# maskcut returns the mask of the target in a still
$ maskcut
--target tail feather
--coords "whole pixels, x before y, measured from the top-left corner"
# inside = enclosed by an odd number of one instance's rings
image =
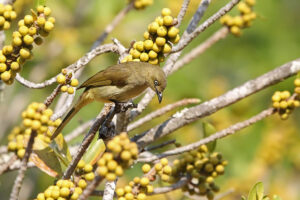
[[[63,120],[61,124],[57,127],[55,131],[51,137],[51,140],[53,140],[62,130],[66,125],[74,116],[83,106],[87,105],[87,104],[92,102],[92,100],[88,98],[86,98],[86,92],[84,92],[80,97],[78,101],[74,106],[68,113]]]

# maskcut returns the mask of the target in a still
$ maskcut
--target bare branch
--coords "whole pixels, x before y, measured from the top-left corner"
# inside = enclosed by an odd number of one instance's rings
[[[186,109],[181,112],[176,114],[172,117],[161,124],[141,134],[134,137],[133,140],[138,143],[139,147],[142,148],[149,144],[155,140],[162,137],[167,135],[178,129],[199,119],[212,114],[219,110],[236,102],[242,99],[267,87],[275,84],[291,76],[296,74],[300,69],[300,59],[296,59],[277,68],[253,80],[248,81],[242,85],[233,89],[218,97],[214,98],[199,105]]]
[[[91,119],[93,120],[90,120],[82,124],[78,127],[75,129],[69,134],[64,137],[66,142],[68,142],[72,140],[81,134],[87,129],[93,125],[95,121],[95,119]]]
[[[145,151],[152,151],[156,149],[162,148],[166,146],[171,144],[175,144],[176,142],[176,140],[174,139],[172,140],[170,140],[157,145],[152,146],[147,148],[146,146]]]
[[[204,52],[218,41],[226,37],[228,34],[229,33],[228,28],[224,27],[217,31],[211,36],[198,46],[193,49],[176,62],[170,73],[171,74],[183,67],[186,64],[190,62],[194,59],[196,58]]]
[[[62,86],[61,84],[57,86],[52,93],[48,96],[44,102],[44,104],[47,106],[45,107],[49,107],[54,100],[55,98],[59,93]]]
[[[182,38],[178,44],[172,50],[172,52],[176,52],[180,51],[186,46],[196,37],[205,30],[217,20],[231,10],[236,4],[240,2],[240,0],[232,0],[212,16],[209,18],[190,34],[189,34]]]
[[[269,108],[252,117],[251,118],[241,122],[234,124],[227,128],[217,132],[212,135],[197,142],[171,150],[165,152],[161,154],[146,158],[141,159],[143,160],[137,160],[140,162],[146,162],[144,161],[151,162],[160,159],[164,157],[180,154],[189,151],[193,150],[204,144],[208,143],[235,133],[240,130],[249,126],[269,116],[275,113],[273,108]]]
[[[72,103],[75,97],[76,89],[75,87],[74,89],[74,93],[70,95],[69,93],[65,103],[64,102],[64,106],[60,107],[62,108],[56,112],[51,116],[51,120],[54,121],[59,118],[63,116],[69,109],[72,105]]]
[[[186,177],[182,177],[178,182],[169,186],[162,187],[158,188],[154,188],[154,192],[151,194],[149,195],[153,195],[167,193],[173,191],[177,189],[179,189],[185,185],[187,184],[188,179]]]
[[[25,79],[26,78],[23,78],[18,72],[15,78],[18,82],[26,87],[33,89],[37,89],[44,88],[53,84],[56,83],[56,76],[51,78],[51,79],[45,81],[41,83],[35,83]]]
[[[178,107],[183,106],[190,104],[196,104],[201,102],[199,101],[201,100],[193,98],[195,99],[184,99],[179,101],[172,104],[170,104],[149,114],[133,123],[128,126],[127,130],[130,131],[131,131],[137,128],[143,124],[153,119],[165,114],[166,113],[172,110],[173,110]]]
[[[17,155],[15,154],[13,154],[9,159],[7,162],[3,163],[4,164],[0,166],[0,175],[4,173],[3,172],[7,171],[12,164],[17,160]]]
[[[187,30],[185,31],[189,34],[191,33],[197,28],[198,24],[202,18],[204,14],[210,3],[210,0],[204,0],[202,1],[201,1],[200,5],[197,10],[188,26]]]
[[[105,184],[104,192],[102,200],[113,200],[113,199],[115,192],[117,180],[113,181],[107,181]]]
[[[119,12],[111,22],[112,23],[108,24],[104,30],[104,31],[95,42],[92,47],[92,49],[93,49],[102,44],[107,37],[115,28],[122,20],[126,15],[126,14],[134,8],[133,5],[134,2],[132,1],[123,9]]]
[[[32,149],[35,137],[36,137],[37,133],[36,131],[32,131],[30,135],[30,137],[27,145],[25,154],[22,160],[21,166],[18,172],[18,174],[15,180],[12,191],[10,195],[10,200],[15,200],[19,199],[19,194],[22,184],[23,180],[25,176],[25,172],[27,169],[27,165],[30,155],[32,151]]]

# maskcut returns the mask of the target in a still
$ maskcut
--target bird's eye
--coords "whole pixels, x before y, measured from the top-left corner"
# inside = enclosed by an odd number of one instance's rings
[[[154,83],[155,86],[158,86],[159,84],[157,80],[155,80]]]

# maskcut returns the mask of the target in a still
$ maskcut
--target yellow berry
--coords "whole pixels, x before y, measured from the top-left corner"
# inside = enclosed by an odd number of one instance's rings
[[[0,16],[0,26],[3,26],[6,20],[5,19],[3,16]]]
[[[83,189],[87,186],[87,184],[85,180],[84,179],[80,179],[78,182],[78,186]]]
[[[157,170],[157,172],[162,170],[163,166],[161,163],[157,163],[156,165],[155,163],[155,167],[154,165],[156,172]]]
[[[131,193],[132,191],[132,187],[128,185],[127,184],[124,188],[125,192],[127,193]]]
[[[79,83],[77,79],[72,79],[70,84],[73,88],[74,87],[78,86]]]
[[[30,27],[28,30],[29,35],[33,36],[34,35],[36,34],[37,30],[35,27]]]
[[[147,185],[147,193],[149,194],[153,192],[154,191],[154,187],[151,185]]]
[[[145,51],[144,50],[144,42],[143,41],[139,41],[135,43],[136,45],[136,49],[141,52]]]
[[[123,168],[121,166],[117,166],[115,170],[115,174],[120,177],[121,176],[124,174]]]
[[[64,86],[61,87],[61,92],[67,92],[68,88],[65,84]]]
[[[295,88],[296,87],[300,87],[300,78],[296,78],[294,81]]]
[[[157,58],[157,53],[155,52],[156,51],[150,50],[148,54],[150,59],[154,59]]]
[[[6,81],[8,81],[11,77],[11,75],[10,71],[4,71],[1,75],[1,80]]]
[[[145,31],[143,35],[145,40],[148,40],[150,38],[150,34],[147,30],[146,33]],[[4,22],[3,21],[3,23],[4,23]]]
[[[29,35],[25,35],[23,39],[24,43],[27,45],[31,45],[32,44],[34,40],[33,37],[32,37]]]
[[[236,36],[240,36],[241,34],[241,29],[237,26],[233,26],[230,28],[230,32]]]
[[[12,5],[8,4],[7,3],[4,7],[4,10],[7,11],[12,11],[13,9]]]
[[[146,177],[142,177],[144,178],[141,178],[140,182],[141,186],[146,187],[149,183],[149,179]]]
[[[233,22],[236,26],[241,27],[243,26],[244,22],[243,18],[240,16],[236,16],[233,18]]]
[[[54,17],[49,17],[48,20],[49,21],[53,23],[54,25],[56,21]]]
[[[97,168],[97,173],[101,176],[106,176],[108,172],[108,170],[106,166],[101,166]]]
[[[158,36],[163,37],[167,35],[167,28],[164,26],[160,26],[157,30],[157,34]]]
[[[168,159],[166,158],[162,158],[160,161],[160,163],[164,166],[168,165]]]
[[[52,22],[48,21],[46,21],[44,26],[44,30],[47,32],[49,32],[53,30],[54,26],[54,24]]]
[[[158,44],[154,43],[152,49],[154,51],[157,53],[159,53],[162,49],[162,47],[157,45]]]
[[[40,121],[36,120],[34,120],[33,119],[32,124],[31,126],[33,130],[38,130],[41,126],[41,125]]]
[[[163,172],[169,175],[172,173],[172,168],[168,165],[167,165],[163,168]]]
[[[51,9],[48,7],[44,7],[44,13],[47,17],[48,16],[51,14]]]
[[[67,90],[68,94],[73,94],[74,92],[74,88],[72,87],[68,87]]]
[[[164,25],[163,24],[163,17],[159,16],[158,17],[157,16],[155,20],[159,25],[160,26]]]
[[[68,197],[70,193],[70,189],[66,187],[64,187],[60,189],[60,196],[64,197]]]
[[[127,200],[133,200],[134,198],[133,194],[131,193],[126,193],[125,198]]]
[[[116,161],[114,160],[110,160],[107,164],[107,166],[108,170],[113,171],[115,170],[118,165]]]
[[[25,154],[25,149],[19,149],[17,152],[17,154],[19,158],[23,158]]]
[[[31,25],[33,22],[34,21],[32,16],[30,15],[26,15],[24,18],[24,23],[27,25]]]
[[[79,194],[75,192],[71,195],[71,200],[77,200],[79,198]]]
[[[163,37],[157,37],[155,41],[158,46],[162,46],[166,43],[166,39]]]
[[[165,26],[171,26],[173,23],[173,17],[171,16],[164,16],[163,18],[163,22]]]
[[[56,79],[59,84],[65,84],[66,80],[66,77],[64,75],[60,74],[59,74]]]
[[[210,176],[206,178],[206,182],[209,183],[213,183],[214,182],[214,178]]]
[[[81,194],[82,193],[82,189],[79,187],[75,187],[74,192],[79,193],[77,194]]]
[[[245,0],[246,3],[250,6],[254,6],[256,4],[256,0]]]
[[[84,178],[88,181],[92,181],[95,177],[94,173],[92,172],[85,174]]]
[[[141,53],[137,50],[135,49],[134,49],[131,54],[132,55],[134,59],[139,58]]]
[[[173,26],[169,28],[168,33],[168,37],[173,38],[175,38],[179,32],[179,29]]]
[[[114,181],[116,179],[116,175],[113,173],[109,173],[104,177],[108,180],[106,181]]]
[[[286,109],[288,107],[288,103],[285,101],[281,101],[280,104],[280,108],[282,109]]]
[[[7,21],[5,21],[3,27],[4,30],[8,30],[10,27],[10,23]]]
[[[143,193],[139,193],[137,197],[138,200],[145,200],[146,199],[146,195]]]
[[[153,45],[153,41],[151,40],[145,40],[144,42],[144,46],[146,50],[151,50]]]
[[[90,164],[86,164],[84,167],[84,171],[87,173],[92,171],[93,170],[93,166]],[[83,160],[82,159],[82,161],[83,161]],[[78,164],[79,164],[79,163],[78,162]],[[78,165],[77,164],[77,166],[78,166]]]
[[[171,15],[171,10],[168,8],[163,8],[161,13],[163,17],[164,16],[168,16]]]
[[[15,11],[11,11],[10,14],[10,19],[13,20],[17,18],[17,13]]]
[[[46,199],[44,193],[39,193],[37,196],[37,200],[45,200]]]
[[[179,42],[180,38],[179,34],[177,34],[175,38],[170,38],[170,40],[173,44],[177,44]]]
[[[30,49],[25,48],[22,48],[19,53],[20,53],[20,55],[23,59],[27,59],[30,58],[31,54],[29,50]]]
[[[143,52],[142,54],[141,52],[140,59],[142,62],[147,62],[149,59],[149,57],[147,53]]]
[[[142,167],[143,174],[144,173],[148,173],[150,171],[151,167],[149,164],[144,164]]]
[[[224,173],[224,166],[222,165],[217,165],[216,168],[216,172],[220,174]]]
[[[60,195],[60,191],[58,190],[52,190],[51,195],[52,198],[57,199]]]
[[[116,192],[117,196],[123,196],[125,193],[123,188],[117,188]]]
[[[44,17],[38,17],[36,22],[38,22],[36,23],[40,26],[45,26],[43,25],[47,22],[46,21]]]
[[[131,153],[130,152],[125,150],[125,152],[124,150],[121,154],[121,159],[127,161],[129,161],[131,158]]]
[[[24,36],[28,33],[28,27],[24,26],[20,26],[18,30],[21,35]]]
[[[167,43],[163,46],[163,53],[170,53],[172,49],[171,45]]]
[[[7,68],[6,64],[4,63],[0,63],[0,73],[5,72]],[[2,74],[1,73],[1,75],[2,75]],[[1,79],[2,79],[2,78],[1,77]]]
[[[156,34],[158,27],[159,29],[159,24],[157,22],[153,22],[149,25],[148,30],[149,32],[154,34],[155,32]]]
[[[40,5],[37,7],[37,11],[40,13],[43,13],[44,11],[44,6]]]
[[[17,149],[17,143],[14,141],[12,141],[8,143],[8,150],[13,151]]]

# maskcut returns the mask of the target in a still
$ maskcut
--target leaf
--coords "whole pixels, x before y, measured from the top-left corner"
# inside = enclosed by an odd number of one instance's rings
[[[207,122],[203,122],[202,125],[203,129],[204,137],[207,137],[215,133],[216,131],[215,127],[211,124]],[[214,141],[213,141],[207,144],[207,145],[209,152],[213,152],[214,151],[216,147],[216,142],[217,144],[216,140]]]
[[[72,160],[71,154],[70,154],[68,146],[62,134],[60,134],[55,138],[54,142],[53,140],[50,146],[54,151],[56,155],[64,166],[67,167]]]
[[[83,160],[87,163],[92,164],[92,165],[96,163],[99,158],[101,157],[104,152],[106,148],[104,143],[102,139],[97,139],[96,137],[96,142],[94,139],[94,141],[89,147],[83,157]]]
[[[53,177],[56,177],[62,175],[62,170],[61,165],[57,157],[52,148],[46,143],[37,137],[36,136],[32,154],[30,156],[30,161],[31,161],[40,169],[44,172]]]
[[[262,200],[269,200],[271,199],[267,196],[264,196]]]
[[[37,0],[37,6],[41,6],[39,5],[45,6],[46,4],[46,0]]]
[[[243,196],[242,195],[241,200],[247,200],[245,196]]]
[[[250,191],[248,196],[248,200],[262,200],[264,195],[263,196],[264,191],[263,184],[262,182],[259,182],[255,184]]]

